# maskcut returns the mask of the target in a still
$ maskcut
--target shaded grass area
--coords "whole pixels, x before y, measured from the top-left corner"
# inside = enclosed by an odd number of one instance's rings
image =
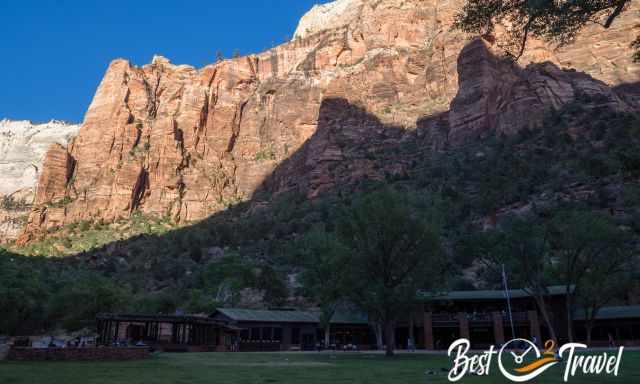
[[[87,384],[152,383],[157,384],[172,383],[176,384],[196,383],[252,384],[267,383],[302,383],[306,384],[323,383],[375,383],[379,384],[414,383],[447,383],[447,372],[450,367],[450,361],[445,355],[403,354],[390,359],[378,354],[249,354],[245,353],[171,354],[156,354],[149,360],[118,362],[0,362],[0,383],[6,384],[21,383],[37,384],[42,383]],[[623,358],[619,376],[577,376],[569,379],[569,383],[640,383],[640,352],[626,352]],[[499,373],[494,363],[489,377],[465,377],[461,383],[508,383]],[[563,365],[551,369],[532,382],[551,383],[562,383]]]

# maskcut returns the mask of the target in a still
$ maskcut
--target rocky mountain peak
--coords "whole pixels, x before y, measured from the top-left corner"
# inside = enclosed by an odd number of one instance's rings
[[[520,64],[504,63],[494,45],[450,29],[462,1],[402,0],[340,0],[314,8],[302,19],[294,40],[259,54],[214,63],[197,70],[188,66],[173,66],[158,56],[151,65],[136,67],[121,59],[111,63],[87,112],[80,133],[71,147],[53,146],[47,155],[40,177],[35,205],[21,242],[27,242],[45,230],[84,220],[114,221],[139,212],[183,223],[198,221],[241,201],[293,192],[311,198],[341,186],[349,186],[362,179],[376,180],[405,175],[414,158],[494,132],[512,133],[525,126],[537,123],[545,111],[562,107],[583,93],[605,95],[607,105],[617,110],[637,109],[639,91],[619,86],[640,81],[640,65],[632,62],[630,45],[634,37],[636,3],[607,31],[595,25],[584,30],[572,45],[560,49],[532,40]]]
[[[325,30],[341,27],[347,25],[356,19],[365,0],[336,0],[325,4],[318,4],[313,6],[313,8],[302,17],[294,34],[294,39],[303,38]]]
[[[152,59],[151,64],[156,65],[171,65],[171,63],[169,59],[163,56],[159,55],[154,55]]]

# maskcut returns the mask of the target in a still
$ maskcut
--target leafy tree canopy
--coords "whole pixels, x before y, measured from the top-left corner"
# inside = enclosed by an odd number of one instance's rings
[[[632,0],[468,0],[462,11],[457,15],[454,27],[465,32],[486,35],[492,34],[497,23],[507,27],[507,55],[512,57],[516,60],[520,58],[525,49],[527,40],[531,36],[561,45],[565,45],[572,42],[581,29],[592,23],[598,24],[605,28],[609,28],[621,14],[627,10]],[[640,36],[633,44],[634,48],[640,48]],[[636,53],[634,59],[640,59],[640,53]]]
[[[406,196],[395,190],[389,188],[366,195],[356,200],[346,211],[338,226],[338,237],[348,250],[351,257],[345,265],[347,272],[346,280],[350,299],[361,308],[365,309],[374,318],[384,324],[387,351],[387,355],[393,355],[394,337],[394,324],[400,314],[407,313],[414,303],[417,290],[442,286],[445,275],[446,255],[442,249],[439,229],[427,215],[413,212]]]

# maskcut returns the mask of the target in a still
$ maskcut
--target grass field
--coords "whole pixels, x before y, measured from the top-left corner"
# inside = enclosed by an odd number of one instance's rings
[[[416,354],[404,354],[390,359],[378,354],[250,354],[244,353],[228,354],[220,353],[198,354],[165,354],[156,355],[149,360],[120,362],[41,362],[37,363],[15,362],[0,362],[0,384],[22,383],[29,384],[100,384],[104,383],[185,384],[189,383],[226,384],[295,383],[311,384],[318,383],[342,383],[346,384],[373,383],[379,384],[432,383],[447,383],[447,370],[451,367],[447,356]],[[624,354],[619,377],[599,376],[578,376],[569,379],[569,383],[640,383],[640,352],[628,352]],[[500,376],[494,363],[490,377],[465,377],[460,383],[508,383],[506,379]],[[563,367],[554,367],[531,382],[538,383],[562,383]]]

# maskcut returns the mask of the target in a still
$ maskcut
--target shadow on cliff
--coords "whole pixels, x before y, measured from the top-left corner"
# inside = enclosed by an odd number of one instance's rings
[[[215,259],[222,249],[234,249],[242,246],[246,256],[257,262],[270,263],[274,255],[272,240],[286,240],[295,238],[331,214],[331,208],[323,207],[323,211],[317,215],[311,211],[295,213],[304,203],[321,204],[329,199],[336,203],[353,194],[378,187],[386,183],[410,179],[418,164],[435,151],[444,149],[447,144],[447,112],[420,118],[414,127],[408,128],[384,123],[374,115],[342,98],[327,98],[320,104],[317,131],[296,151],[280,162],[249,199],[196,223],[172,230],[164,235],[143,234],[124,240],[118,240],[95,249],[65,258],[67,262],[87,265],[113,275],[123,272],[123,263],[128,265],[126,273],[146,275],[161,270],[164,276],[170,276],[176,282],[187,267],[180,266],[178,260],[186,260],[194,266],[203,265]],[[168,261],[175,261],[176,271],[166,271]],[[154,287],[159,288],[167,285],[161,284]]]
[[[281,194],[292,193],[312,198],[335,192],[357,192],[360,188],[360,184],[408,177],[417,162],[435,150],[444,149],[448,142],[447,112],[419,118],[411,128],[382,122],[376,115],[370,113],[363,107],[343,98],[327,98],[322,101],[319,111],[317,130],[297,151],[278,165],[254,195],[254,199]]]
[[[268,263],[275,253],[282,252],[282,248],[274,248],[273,239],[288,241],[334,214],[335,204],[322,202],[337,202],[359,192],[378,187],[386,183],[401,183],[405,180],[411,180],[430,157],[450,147],[450,111],[419,118],[412,128],[385,123],[361,106],[343,98],[327,98],[322,101],[319,111],[317,130],[298,150],[282,161],[266,179],[249,200],[238,204],[196,223],[176,229],[162,235],[145,234],[107,244],[99,248],[66,258],[68,263],[86,265],[98,269],[111,276],[123,273],[130,273],[155,282],[144,286],[149,289],[156,289],[168,285],[157,281],[179,282],[190,268],[206,264],[217,256],[211,249],[234,249],[242,246],[242,253],[256,261]],[[622,85],[613,90],[626,100],[637,103],[640,98],[640,83]],[[461,67],[463,63],[459,57],[460,85],[465,84],[465,76],[470,76]],[[472,101],[483,96],[471,93],[467,89],[467,97]],[[302,207],[318,204],[305,212]]]

